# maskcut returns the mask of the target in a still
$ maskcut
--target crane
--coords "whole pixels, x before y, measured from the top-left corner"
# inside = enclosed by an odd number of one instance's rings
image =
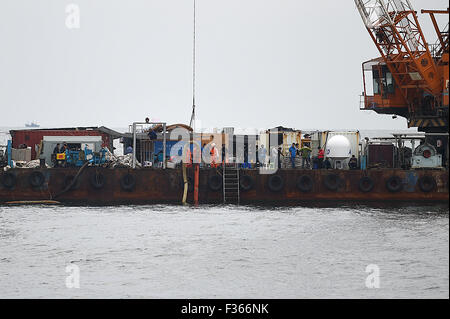
[[[448,25],[443,29],[439,30],[435,14],[449,14],[449,10],[422,10],[422,13],[429,13],[438,38],[438,43],[430,45],[427,43],[419,23],[418,17],[409,0],[355,0],[355,4],[368,31],[380,54],[377,58],[362,63],[364,88],[360,109],[371,110],[381,114],[390,114],[401,116],[407,119],[409,127],[418,127],[419,131],[430,132],[448,132],[448,112],[449,100],[448,96],[449,78],[448,64],[449,60],[449,48]]]

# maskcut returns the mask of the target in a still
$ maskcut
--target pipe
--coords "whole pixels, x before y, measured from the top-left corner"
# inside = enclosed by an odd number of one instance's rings
[[[12,142],[13,141],[9,140],[7,142],[7,158],[8,166],[12,168],[13,168],[12,165]]]
[[[34,204],[38,205],[47,204],[51,205],[52,204],[62,204],[58,201],[48,200],[26,200],[22,201],[18,200],[20,201],[13,201],[5,202],[5,204],[10,205],[30,205]]]
[[[194,204],[197,206],[199,202],[198,196],[199,194],[199,174],[199,164],[195,164],[195,174],[194,191]]]

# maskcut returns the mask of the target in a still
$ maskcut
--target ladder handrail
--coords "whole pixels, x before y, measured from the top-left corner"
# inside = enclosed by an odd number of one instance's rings
[[[223,165],[223,197],[224,203],[227,203],[227,200],[230,200],[230,196],[228,195],[233,194],[231,197],[235,197],[234,199],[239,205],[240,201],[240,188],[239,183],[240,179],[239,170],[239,165],[236,163],[229,164],[224,162]],[[227,174],[227,170],[232,170],[235,174]],[[227,194],[227,191],[229,191],[232,193]],[[230,182],[231,179],[231,184]]]

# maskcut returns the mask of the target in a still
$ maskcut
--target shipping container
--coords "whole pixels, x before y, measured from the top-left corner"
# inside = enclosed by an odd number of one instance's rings
[[[20,145],[26,145],[27,147],[31,147],[31,160],[37,159],[37,152],[39,149],[44,136],[101,136],[103,142],[102,147],[106,147],[113,151],[113,139],[122,137],[122,134],[109,129],[105,127],[75,127],[71,128],[39,129],[11,130],[10,132],[12,139],[12,144],[13,148],[19,148]]]
[[[293,143],[297,144],[302,145],[302,132],[299,130],[290,129],[281,127],[277,127],[277,128],[269,130],[259,135],[258,145],[263,144],[269,152],[269,147],[277,146],[281,146],[283,154],[286,155],[288,154],[289,150]],[[272,136],[272,141],[276,141],[275,145],[269,144],[270,140],[270,136],[276,132],[279,138],[273,138]]]
[[[395,148],[392,143],[383,143],[371,143],[367,145],[367,168],[394,168],[394,162]]]
[[[323,148],[325,147],[328,140],[332,137],[337,135],[341,135],[346,137],[349,141],[351,145],[351,155],[355,155],[355,157],[359,159],[360,154],[359,149],[360,151],[360,135],[359,131],[325,131],[321,133],[321,143]]]

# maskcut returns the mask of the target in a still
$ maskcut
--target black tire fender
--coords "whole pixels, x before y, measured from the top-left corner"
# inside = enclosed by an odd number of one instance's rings
[[[223,179],[220,175],[216,174],[215,175],[211,175],[208,179],[208,187],[213,191],[218,191],[222,189]]]
[[[106,179],[104,175],[96,172],[97,173],[92,174],[90,178],[90,183],[93,188],[97,189],[101,189],[105,186],[106,182]]]
[[[296,185],[299,190],[303,192],[309,192],[313,189],[314,183],[314,182],[311,176],[307,175],[301,175],[297,180],[297,181]]]
[[[42,186],[43,185],[45,181],[45,177],[43,173],[39,171],[35,171],[31,173],[28,178],[29,183],[33,188],[37,188]]]
[[[252,189],[254,186],[254,181],[252,176],[248,175],[242,175],[241,177],[240,175],[240,180],[239,185],[240,183],[240,188],[244,191],[248,191]]]
[[[372,191],[375,185],[373,179],[368,176],[364,176],[359,180],[358,187],[361,192],[367,193]]]
[[[125,175],[121,177],[120,181],[120,185],[122,189],[126,191],[130,191],[134,190],[136,184],[136,180],[134,176],[128,173],[128,174]]]
[[[401,191],[403,188],[402,180],[400,177],[396,176],[391,176],[391,177],[387,179],[385,185],[388,191],[393,193]]]
[[[324,177],[324,184],[327,189],[331,191],[336,191],[339,187],[341,182],[339,176],[335,174],[330,174]]]
[[[433,191],[437,186],[435,179],[431,176],[423,176],[419,178],[418,183],[420,190],[427,193]]]
[[[9,172],[5,172],[7,173],[2,174],[1,178],[1,182],[4,187],[8,189],[12,189],[16,184],[16,177],[13,173]]]
[[[281,191],[284,187],[284,179],[279,175],[271,175],[268,180],[268,188],[273,192],[277,192]]]

